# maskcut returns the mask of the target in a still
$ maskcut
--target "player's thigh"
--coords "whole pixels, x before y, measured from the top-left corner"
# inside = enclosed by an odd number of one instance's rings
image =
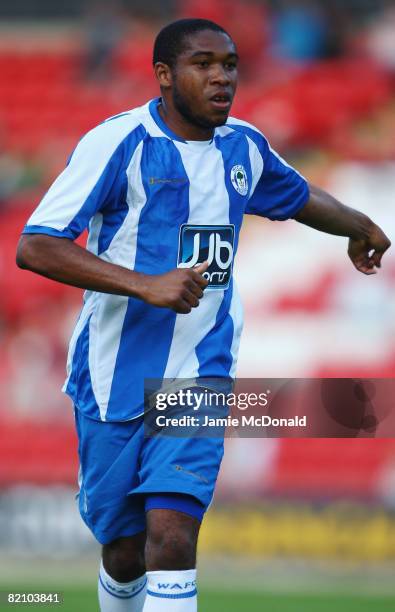
[[[134,536],[145,529],[144,505],[142,499],[129,497],[129,491],[139,484],[138,469],[139,457],[143,436],[141,423],[137,421],[133,422],[117,423],[95,421],[84,416],[76,410],[76,423],[79,440],[80,478],[79,509],[83,519],[101,544],[108,544],[121,537]]]
[[[211,502],[224,451],[224,437],[225,429],[221,426],[211,429],[204,425],[206,416],[211,416],[215,413],[225,415],[229,409],[225,406],[215,409],[210,406],[202,405],[199,410],[200,418],[197,425],[188,426],[184,428],[178,427],[157,427],[153,410],[146,418],[150,423],[149,436],[145,437],[141,452],[141,463],[139,472],[140,484],[132,493],[148,495],[155,493],[177,493],[191,496],[197,499],[206,509]],[[168,415],[181,419],[184,414],[184,408],[175,407],[173,412]]]

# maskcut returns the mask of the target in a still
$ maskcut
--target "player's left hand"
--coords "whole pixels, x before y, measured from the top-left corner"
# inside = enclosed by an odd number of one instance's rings
[[[368,238],[356,240],[357,239],[349,239],[348,255],[357,270],[367,275],[377,274],[377,268],[381,268],[381,260],[384,253],[388,250],[391,245],[391,242],[381,229],[375,224]]]

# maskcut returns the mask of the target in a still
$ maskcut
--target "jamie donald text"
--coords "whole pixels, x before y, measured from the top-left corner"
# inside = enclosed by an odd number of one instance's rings
[[[286,419],[281,415],[268,414],[272,393],[270,388],[263,392],[225,393],[201,388],[172,390],[166,393],[160,392],[155,395],[154,408],[153,414],[148,412],[149,421],[156,431],[169,428],[178,431],[191,432],[197,428],[206,431],[208,435],[214,435],[214,430],[227,429],[253,431],[261,431],[272,429],[291,429],[307,427],[307,415],[288,414]]]
[[[204,378],[200,377],[195,379],[146,379],[144,389],[144,436],[149,437],[159,435],[181,437],[219,437],[271,438],[395,438],[395,412],[394,407],[395,379],[354,379],[350,378],[298,379],[244,379]]]
[[[230,415],[227,417],[209,417],[206,413],[202,419],[198,416],[184,415],[179,418],[166,417],[163,413],[155,418],[157,427],[195,427],[199,426],[208,427],[296,427],[307,427],[307,416],[296,416],[292,418],[274,418],[268,415],[254,416],[242,415],[241,417],[237,417]]]

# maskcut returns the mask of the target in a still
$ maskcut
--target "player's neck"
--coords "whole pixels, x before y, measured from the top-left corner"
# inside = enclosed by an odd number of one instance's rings
[[[184,140],[191,141],[195,140],[198,141],[207,141],[212,139],[214,134],[214,128],[205,128],[192,124],[179,113],[176,109],[169,105],[162,99],[162,100],[158,106],[158,111],[162,119],[171,131]]]

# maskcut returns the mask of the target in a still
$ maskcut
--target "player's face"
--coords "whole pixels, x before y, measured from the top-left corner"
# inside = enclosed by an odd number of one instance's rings
[[[172,94],[174,107],[190,123],[203,128],[213,128],[224,124],[228,117],[236,90],[237,82],[237,64],[238,58],[234,44],[228,36],[222,33],[206,30],[189,36],[186,42],[187,46],[184,52],[178,56],[176,65],[172,73]]]

